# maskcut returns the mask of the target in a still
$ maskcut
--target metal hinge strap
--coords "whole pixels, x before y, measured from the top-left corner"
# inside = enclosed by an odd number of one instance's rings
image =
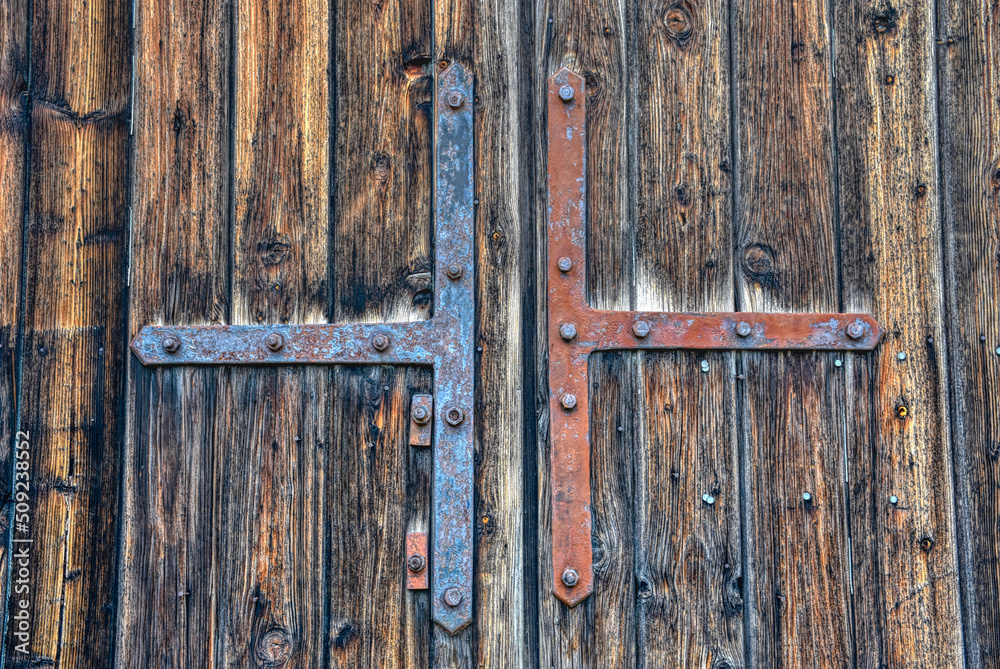
[[[433,559],[430,564],[433,619],[453,635],[468,624],[472,617],[474,378],[474,187],[472,75],[457,62],[439,74],[436,84],[435,125],[435,250],[434,317],[426,322],[359,324],[232,325],[183,327],[148,326],[139,331],[131,347],[145,365],[210,365],[371,364],[433,365],[435,405],[433,465],[432,528]]]
[[[870,314],[681,313],[591,310],[586,297],[586,91],[583,77],[565,68],[550,77],[548,89],[548,328],[552,509],[553,594],[572,607],[593,592],[590,470],[588,360],[593,351],[631,349],[702,349],[870,351],[877,345],[883,330]]]

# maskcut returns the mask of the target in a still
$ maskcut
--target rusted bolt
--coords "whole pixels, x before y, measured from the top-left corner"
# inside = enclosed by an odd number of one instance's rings
[[[443,600],[446,605],[450,607],[457,607],[461,602],[463,598],[463,595],[460,589],[456,587],[450,587],[445,590],[443,597]]]
[[[181,345],[180,340],[176,337],[171,335],[163,338],[162,343],[163,349],[168,353],[176,353],[180,349]]]
[[[451,264],[447,269],[446,273],[450,280],[456,280],[460,279],[463,275],[463,269],[460,265],[456,264]]]
[[[566,568],[561,577],[562,582],[568,587],[573,587],[577,585],[579,581],[579,576],[576,570],[571,568]]]
[[[566,273],[570,271],[572,267],[572,260],[568,257],[561,257],[558,262],[558,267],[561,272]]]
[[[635,321],[632,326],[632,331],[635,337],[642,339],[648,336],[650,332],[650,328],[649,324],[645,321]]]
[[[416,407],[415,407],[412,413],[412,417],[417,424],[427,424],[430,418],[430,412],[426,406],[421,405]]]
[[[567,103],[573,100],[575,95],[575,91],[573,87],[567,84],[563,84],[560,88],[558,93],[560,98],[563,102]]]
[[[577,403],[577,399],[575,395],[571,393],[564,393],[561,398],[561,404],[564,409],[568,411],[574,409]]]
[[[460,108],[464,102],[464,97],[461,92],[455,91],[449,93],[447,99],[448,104],[451,108],[456,109]]]
[[[421,572],[425,569],[426,563],[424,556],[418,553],[414,553],[409,556],[407,560],[407,567],[409,571],[417,573]]]
[[[571,341],[577,336],[577,332],[574,324],[570,323],[565,323],[560,326],[559,332],[562,339],[566,341]]]
[[[454,427],[459,425],[465,420],[464,411],[457,407],[450,407],[445,413],[445,419],[448,424]]]
[[[372,347],[377,351],[385,351],[390,345],[391,341],[389,336],[384,333],[377,333],[372,337],[371,342]]]
[[[749,323],[745,321],[741,321],[736,328],[736,332],[738,336],[742,337],[746,337],[750,335],[752,331],[752,327]]]
[[[281,334],[275,333],[271,333],[266,337],[265,342],[267,348],[274,352],[280,351],[284,344],[284,340]]]
[[[862,337],[864,333],[864,329],[862,325],[857,322],[849,324],[846,330],[846,335],[852,339],[858,339]]]

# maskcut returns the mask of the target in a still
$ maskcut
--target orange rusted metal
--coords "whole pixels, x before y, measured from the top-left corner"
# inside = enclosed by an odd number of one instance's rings
[[[553,592],[558,598],[573,607],[593,592],[591,531],[588,361],[591,353],[602,350],[653,349],[808,350],[871,351],[879,342],[883,329],[868,314],[688,313],[605,311],[590,308],[586,293],[586,136],[585,83],[583,77],[563,67],[548,82],[548,340],[552,507]]]
[[[406,557],[407,579],[407,590],[423,590],[429,588],[428,549],[428,536],[426,532],[411,532],[406,534]]]

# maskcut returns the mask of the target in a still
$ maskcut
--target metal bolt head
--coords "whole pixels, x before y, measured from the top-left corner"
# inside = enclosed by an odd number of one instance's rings
[[[844,362],[840,359],[836,359],[834,362],[834,365],[839,368],[840,367],[842,367],[843,363]]]
[[[709,505],[713,505],[715,501],[715,499],[713,496],[706,493],[707,494],[704,494],[702,498],[705,503]]]
[[[701,363],[701,371],[705,373],[707,373],[708,372],[710,368],[709,364],[706,360],[702,360]]]
[[[284,344],[283,336],[277,333],[271,333],[266,337],[265,342],[268,349],[275,352],[281,349]]]
[[[424,556],[418,553],[414,553],[409,556],[407,560],[407,567],[409,571],[417,573],[421,572],[425,569],[426,563]]]
[[[750,335],[752,331],[752,327],[747,321],[742,321],[736,325],[736,334],[741,337],[746,337]]]
[[[458,109],[463,105],[464,101],[464,97],[462,93],[458,91],[453,91],[447,95],[447,102],[450,107],[454,109]]]
[[[567,393],[562,395],[561,400],[561,404],[564,409],[568,411],[574,409],[577,404],[577,399],[575,395],[571,393]]]
[[[864,332],[864,328],[861,323],[857,322],[849,324],[846,330],[846,335],[852,339],[859,339],[863,336]]]
[[[889,500],[891,505],[897,505],[899,500],[897,496],[893,495],[894,496],[890,496]]]
[[[908,355],[904,352],[900,352],[897,354],[897,358],[901,361],[905,361],[907,356]]]
[[[812,495],[808,492],[803,492],[802,497],[803,501],[808,503],[808,502],[812,501]]]
[[[561,272],[566,273],[570,271],[572,267],[572,260],[568,257],[561,257],[558,261],[558,267]]]
[[[566,341],[571,341],[577,336],[577,332],[574,324],[570,323],[565,323],[560,326],[559,332],[562,339]]]
[[[416,407],[415,407],[412,413],[412,417],[417,424],[426,424],[430,419],[430,412],[426,406],[421,405]]]
[[[573,87],[567,84],[565,84],[560,87],[558,94],[560,98],[563,102],[567,103],[573,100],[575,96],[575,91]]]
[[[579,581],[579,576],[576,570],[571,568],[566,568],[562,574],[561,579],[564,585],[571,588],[577,585]]]
[[[635,337],[642,339],[648,336],[650,332],[650,328],[649,324],[645,321],[635,321],[632,326],[632,331]]]
[[[463,275],[463,269],[460,265],[456,264],[451,264],[447,269],[446,273],[449,279],[454,280],[460,279]]]
[[[162,343],[163,349],[168,353],[175,353],[180,350],[181,344],[179,339],[172,335],[163,338]]]
[[[448,587],[443,594],[443,600],[446,605],[450,607],[457,607],[461,602],[463,598],[463,595],[460,589],[456,587]]]
[[[390,346],[391,340],[387,334],[383,333],[377,333],[372,337],[371,342],[372,347],[377,351],[385,351]]]
[[[457,407],[451,407],[445,411],[445,419],[448,424],[454,427],[459,425],[465,420],[464,411]]]

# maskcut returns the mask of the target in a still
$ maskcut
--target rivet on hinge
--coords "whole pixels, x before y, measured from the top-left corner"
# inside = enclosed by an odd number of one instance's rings
[[[433,396],[425,394],[415,394],[411,399],[410,419],[410,428],[409,445],[414,446],[426,447],[431,445],[433,422],[432,424],[433,410]]]

